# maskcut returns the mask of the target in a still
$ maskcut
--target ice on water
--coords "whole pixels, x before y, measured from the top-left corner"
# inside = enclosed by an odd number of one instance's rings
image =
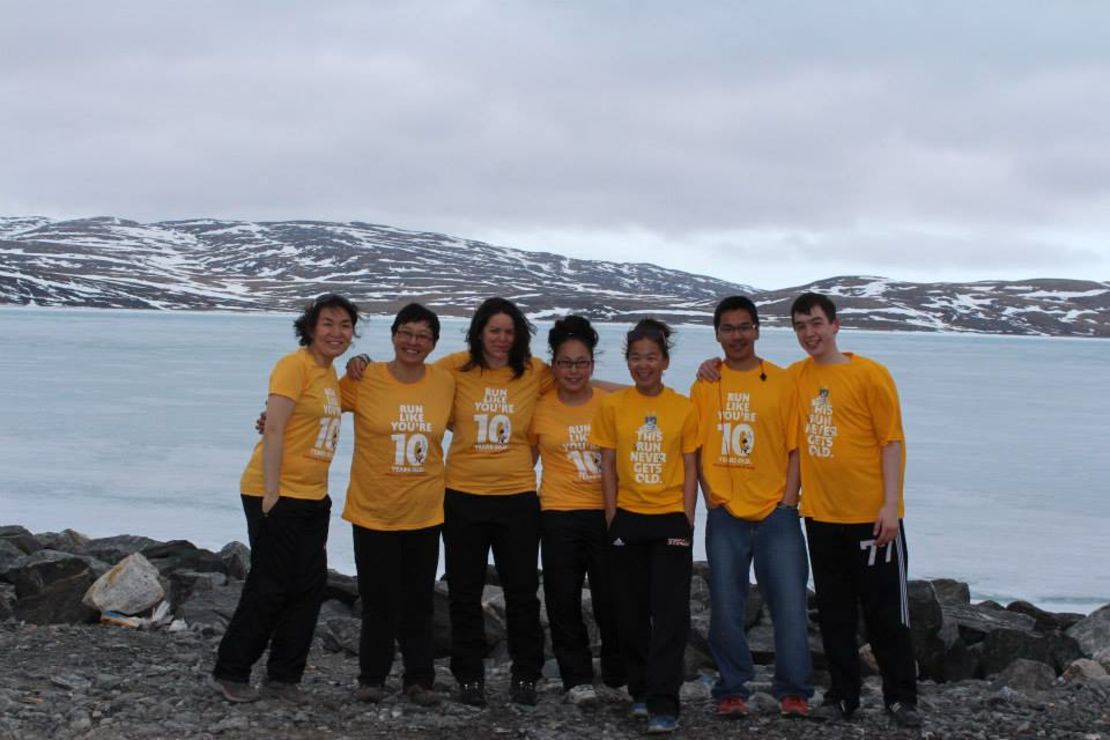
[[[268,371],[279,356],[295,348],[290,316],[6,308],[0,310],[5,349],[0,357],[0,523],[20,523],[37,532],[72,527],[95,537],[125,532],[165,539],[186,538],[211,549],[246,536],[238,495],[238,480],[256,438],[252,423],[264,404]],[[908,438],[907,511],[911,577],[951,576],[969,581],[976,598],[1027,599],[1047,608],[1088,611],[1110,600],[1110,502],[1106,496],[1110,457],[1103,452],[1110,402],[1103,380],[1110,350],[1106,341],[923,334],[844,332],[840,345],[886,363],[899,383]],[[353,573],[350,527],[340,519],[354,435],[347,419],[331,474],[333,521],[329,550],[332,567]],[[682,326],[667,382],[685,393],[699,361],[719,352],[709,329]],[[603,326],[598,377],[626,381],[621,348],[622,326]],[[784,365],[801,356],[790,331],[765,330],[760,345],[764,357]],[[388,319],[376,316],[364,328],[356,350],[388,358]],[[464,322],[447,320],[436,356],[463,348]],[[542,323],[533,348],[542,349],[548,323]],[[696,556],[705,557],[699,526]]]

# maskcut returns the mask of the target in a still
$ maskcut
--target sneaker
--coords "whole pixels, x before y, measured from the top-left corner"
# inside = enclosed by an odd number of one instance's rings
[[[278,699],[285,702],[298,705],[303,705],[309,703],[309,698],[303,691],[298,684],[271,680],[268,680],[263,683],[263,694],[268,697]]]
[[[677,728],[678,723],[676,717],[672,715],[666,715],[658,714],[653,715],[649,718],[647,730],[648,734],[665,734],[674,732]]]
[[[380,703],[385,697],[385,690],[383,685],[379,684],[360,684],[354,693],[354,697],[357,701],[372,703]]]
[[[228,701],[238,703],[245,703],[257,701],[260,697],[260,693],[248,683],[238,682],[224,679],[212,678],[212,686]]]
[[[589,684],[580,684],[571,688],[566,692],[565,699],[566,702],[577,706],[590,706],[598,703],[598,696],[593,686]]]
[[[918,728],[922,726],[922,720],[920,715],[917,710],[916,706],[899,702],[895,702],[887,706],[886,710],[896,725],[903,728]]]
[[[715,713],[718,717],[722,717],[735,719],[747,716],[747,708],[745,699],[739,696],[726,696],[717,702]]]
[[[642,701],[634,701],[631,707],[630,715],[635,718],[645,718],[649,717],[649,713],[646,702]]]
[[[484,682],[480,681],[470,681],[459,684],[459,701],[464,704],[481,707],[486,706],[486,700],[484,686]]]
[[[780,712],[783,717],[799,717],[804,718],[809,715],[809,706],[808,701],[805,697],[793,695],[784,696],[780,703]]]
[[[858,701],[852,702],[845,700],[826,700],[819,706],[809,712],[808,717],[819,722],[846,720],[850,719],[858,707]]]
[[[441,702],[441,697],[433,690],[418,684],[414,684],[405,689],[404,693],[412,702],[422,707],[429,707],[437,705]]]
[[[532,706],[536,705],[538,700],[534,681],[518,679],[512,682],[510,689],[510,700],[517,704]]]

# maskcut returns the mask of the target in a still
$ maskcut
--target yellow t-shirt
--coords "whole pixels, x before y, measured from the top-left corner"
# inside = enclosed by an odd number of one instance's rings
[[[697,380],[691,388],[691,399],[698,411],[702,470],[710,490],[709,500],[713,506],[724,505],[733,517],[759,522],[772,512],[784,495],[789,452],[796,448],[797,402],[793,378],[784,370],[766,361],[761,367],[741,372],[721,365],[721,380],[715,384]]]
[[[436,366],[449,370],[456,380],[453,419],[453,433],[447,461],[446,488],[479,495],[507,495],[536,490],[536,481],[527,433],[538,398],[554,385],[548,365],[533,357],[520,378],[514,378],[510,366],[492,370],[476,367],[462,371],[469,359],[469,353],[464,351],[449,355],[437,361]]]
[[[607,392],[595,388],[589,401],[579,406],[569,406],[560,401],[556,390],[550,391],[542,396],[536,406],[529,435],[532,447],[538,447],[543,468],[539,494],[542,509],[559,511],[578,510],[599,510],[605,508],[601,485],[600,449],[589,441],[591,424]]]
[[[455,384],[452,375],[439,367],[427,366],[424,377],[416,383],[406,384],[393,377],[386,363],[374,363],[366,367],[363,379],[357,382],[345,377],[339,383],[343,410],[355,412],[355,447],[343,518],[364,528],[389,531],[418,529],[440,525],[443,521],[444,473],[442,441],[452,409]]]
[[[847,363],[819,365],[810,357],[791,366],[790,371],[797,383],[799,416],[799,442],[802,486],[801,513],[820,521],[839,523],[865,523],[874,521],[883,503],[881,448],[890,442],[903,441],[902,456],[903,473],[905,465],[905,445],[898,394],[892,377],[883,365],[861,356],[845,353],[849,359]],[[904,516],[901,479],[899,483],[899,517]]]
[[[616,450],[616,469],[618,481],[617,508],[642,514],[684,513],[683,485],[685,472],[683,455],[698,450],[698,413],[689,399],[667,387],[657,396],[644,396],[633,386],[610,394],[603,398],[598,414],[593,423],[589,440],[599,447]]]
[[[285,356],[276,363],[269,378],[269,394],[282,396],[293,400],[295,405],[284,432],[282,461],[279,485],[279,495],[292,498],[318,500],[327,497],[328,470],[335,451],[340,427],[341,411],[337,374],[334,367],[321,368],[305,348]],[[241,478],[240,490],[244,495],[264,496],[265,490],[262,462],[263,440],[256,444],[248,465]]]

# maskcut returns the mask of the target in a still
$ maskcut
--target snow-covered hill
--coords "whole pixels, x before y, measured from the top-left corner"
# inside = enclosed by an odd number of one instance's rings
[[[803,290],[812,289],[837,295],[845,326],[884,329],[952,330],[995,333],[1110,336],[1110,284],[1090,281],[1036,280],[1019,283],[918,284],[863,277],[840,277],[774,292],[651,265],[572,259],[554,254],[527,252],[443,235],[368,224],[297,221],[264,223],[206,220],[141,223],[115,218],[64,220],[0,217],[0,303],[60,306],[246,310],[287,310],[326,290],[348,294],[369,312],[391,312],[408,301],[421,301],[446,315],[467,315],[485,296],[502,295],[517,302],[535,319],[577,311],[599,319],[626,321],[650,314],[678,321],[704,321],[721,295],[750,294],[761,306],[768,324],[783,324],[790,300]]]

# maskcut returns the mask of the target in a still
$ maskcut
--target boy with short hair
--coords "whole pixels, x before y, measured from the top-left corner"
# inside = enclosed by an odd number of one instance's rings
[[[916,668],[909,628],[906,539],[902,522],[905,445],[897,388],[886,367],[870,359],[838,350],[837,337],[840,327],[834,302],[824,295],[806,292],[794,302],[790,314],[797,339],[809,357],[790,366],[797,385],[801,427],[800,452],[802,489],[801,508],[805,520],[819,613],[819,624],[832,679],[823,705],[812,714],[823,719],[849,718],[859,705],[861,681],[857,643],[858,610],[862,608],[869,641],[882,675],[884,703],[894,722],[903,728],[922,725],[916,709]]]

